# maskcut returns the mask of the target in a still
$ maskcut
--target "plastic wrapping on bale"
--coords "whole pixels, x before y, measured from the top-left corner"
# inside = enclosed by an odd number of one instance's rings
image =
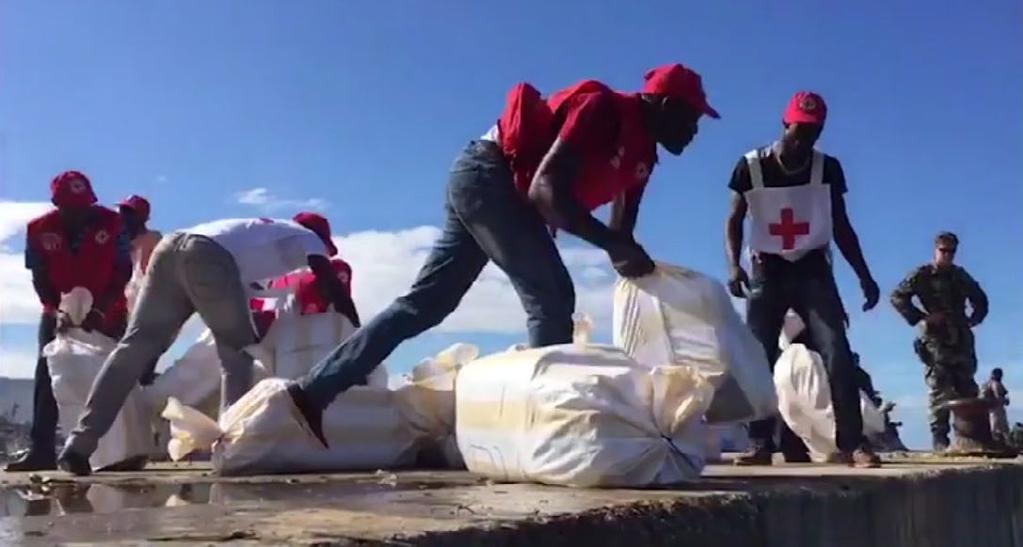
[[[806,445],[814,461],[824,461],[829,454],[837,451],[834,413],[828,375],[819,354],[806,348],[804,344],[790,344],[782,353],[774,368],[774,383],[779,397],[779,412],[786,424]],[[868,437],[885,433],[885,420],[879,409],[873,405],[868,396],[860,391],[860,404],[863,421],[863,433]]]
[[[459,368],[479,352],[474,346],[458,344],[413,368],[410,382],[388,389],[385,370],[381,366],[372,385],[353,387],[340,395],[323,411],[323,430],[330,447],[326,450],[306,427],[286,390],[289,380],[274,378],[263,380],[222,414],[218,423],[171,400],[162,415],[171,421],[172,439],[170,448],[173,459],[181,459],[192,451],[211,450],[214,470],[223,475],[325,471],[370,470],[412,466],[426,446],[451,447],[454,427],[454,379]],[[457,463],[458,457],[456,452],[446,454],[445,460]]]
[[[614,344],[622,348],[641,365],[658,366],[674,364],[688,366],[717,389],[706,415],[707,422],[713,424],[739,423],[770,416],[776,411],[777,403],[768,363],[762,347],[738,315],[721,283],[701,273],[659,262],[653,274],[635,279],[621,279],[616,286],[613,313]]]
[[[674,484],[698,478],[704,464],[704,425],[700,419],[710,403],[714,387],[687,366],[648,367],[637,363],[617,347],[572,344],[494,354],[471,363],[462,368],[456,383],[456,428],[458,445],[469,470],[502,481],[528,481],[580,487],[640,487]]]

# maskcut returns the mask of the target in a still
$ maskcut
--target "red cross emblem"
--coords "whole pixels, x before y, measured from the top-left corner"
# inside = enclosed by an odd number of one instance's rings
[[[95,235],[95,240],[97,244],[102,245],[106,243],[110,238],[110,234],[105,230],[99,230]]]
[[[70,191],[74,194],[81,194],[86,191],[86,184],[80,179],[76,178],[69,182],[69,187]]]
[[[45,251],[53,251],[59,249],[61,245],[62,239],[60,235],[55,233],[48,232],[40,235],[40,243]]]
[[[769,224],[769,233],[773,236],[777,236],[782,238],[782,246],[783,250],[789,250],[794,249],[797,236],[805,236],[809,234],[809,222],[795,222],[794,217],[794,212],[792,208],[783,208],[780,213],[781,222]]]
[[[798,106],[802,111],[807,112],[814,112],[818,106],[817,102],[813,96],[807,96],[802,98]]]

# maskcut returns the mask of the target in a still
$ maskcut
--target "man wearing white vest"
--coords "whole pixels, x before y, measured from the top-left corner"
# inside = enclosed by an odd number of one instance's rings
[[[730,262],[729,290],[734,296],[747,298],[747,324],[763,345],[772,368],[779,355],[778,340],[786,312],[791,308],[803,319],[828,371],[836,422],[836,440],[839,451],[828,460],[860,467],[877,467],[880,462],[862,434],[862,422],[852,354],[845,332],[845,314],[827,255],[832,239],[857,275],[866,299],[864,311],[874,308],[879,298],[879,289],[863,257],[858,238],[847,215],[844,197],[847,187],[839,160],[814,149],[823,128],[827,110],[823,99],[815,93],[799,92],[792,98],[783,118],[784,129],[781,138],[770,146],[751,151],[739,160],[731,179],[732,200],[726,229],[727,249]],[[772,418],[750,424],[751,450],[735,461],[740,465],[770,465],[772,458],[776,420]],[[741,266],[745,217],[749,217],[752,279]]]
[[[162,239],[153,252],[143,284],[124,336],[106,361],[91,389],[85,408],[58,459],[59,468],[77,475],[88,475],[91,471],[88,458],[95,451],[99,440],[111,426],[130,391],[152,364],[171,346],[182,325],[196,312],[213,333],[222,367],[221,404],[222,411],[248,391],[252,381],[252,358],[243,350],[256,342],[256,333],[250,314],[249,299],[263,292],[262,282],[306,266],[311,269],[321,292],[340,310],[350,309],[350,297],[328,261],[337,251],[327,219],[316,213],[302,212],[291,220],[263,218],[228,219],[211,222],[176,232]]]

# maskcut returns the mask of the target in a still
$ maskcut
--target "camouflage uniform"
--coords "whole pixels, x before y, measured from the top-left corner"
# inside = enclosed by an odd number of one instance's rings
[[[930,428],[935,437],[947,437],[949,430],[949,411],[941,407],[949,400],[978,396],[978,387],[974,379],[977,368],[972,327],[980,323],[988,313],[988,299],[978,283],[961,267],[952,265],[946,268],[939,268],[933,265],[925,265],[915,270],[901,282],[892,294],[891,301],[896,310],[912,325],[921,324],[920,334],[914,344],[916,352],[926,367],[925,379],[929,388]],[[929,326],[924,319],[931,313],[943,313],[945,320],[941,325]],[[965,312],[968,299],[973,313],[968,317]],[[913,303],[914,295],[922,306],[923,311]]]

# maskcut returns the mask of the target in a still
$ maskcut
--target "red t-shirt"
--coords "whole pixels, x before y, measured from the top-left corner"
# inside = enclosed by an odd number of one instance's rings
[[[514,88],[499,124],[502,149],[511,161],[518,190],[527,192],[540,160],[557,136],[582,157],[582,167],[573,188],[574,196],[589,210],[610,202],[626,191],[645,184],[656,160],[656,142],[645,125],[639,95],[614,92],[602,83],[589,80],[556,93],[543,102],[531,87],[521,85]],[[544,109],[551,114],[545,117]]]

